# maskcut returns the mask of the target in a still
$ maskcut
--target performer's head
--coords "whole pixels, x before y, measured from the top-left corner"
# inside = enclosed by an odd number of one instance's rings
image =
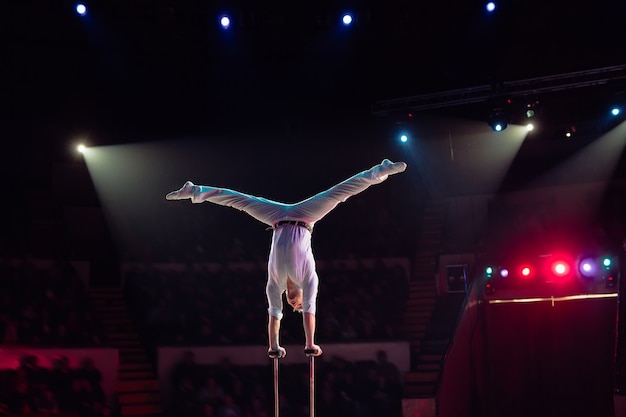
[[[302,312],[302,297],[303,291],[299,288],[289,279],[287,281],[287,287],[286,296],[288,304],[297,312]]]
[[[296,312],[302,312],[302,290],[300,289],[296,289],[292,291],[287,290],[287,300],[289,304]]]

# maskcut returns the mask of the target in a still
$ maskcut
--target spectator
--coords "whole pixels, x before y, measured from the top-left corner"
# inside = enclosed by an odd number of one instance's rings
[[[18,371],[15,378],[12,392],[9,397],[8,402],[8,408],[11,413],[20,414],[30,414],[33,410],[33,396],[29,390],[29,386],[23,371]]]
[[[30,355],[22,358],[21,369],[24,373],[24,376],[30,392],[37,395],[47,384],[48,371],[39,365],[40,361],[38,357],[34,355]]]
[[[222,387],[218,384],[216,378],[211,375],[207,377],[205,385],[200,389],[198,397],[199,402],[203,404],[208,403],[212,404],[218,411],[219,415],[219,407],[222,406],[226,396],[224,391]]]
[[[253,397],[250,402],[249,406],[245,409],[244,413],[244,417],[270,417],[270,412],[267,407],[260,398]]]
[[[376,354],[377,367],[376,368],[378,374],[384,376],[388,382],[397,386],[401,386],[402,382],[399,370],[396,365],[388,361],[387,352],[383,350],[379,350]]]
[[[200,382],[200,369],[195,361],[195,354],[191,351],[186,351],[183,356],[183,358],[174,368],[171,377],[172,385],[176,387],[179,386],[184,379],[191,381],[192,386],[198,386]]]
[[[99,385],[94,386],[90,380],[79,375],[74,381],[74,393],[76,396],[78,404],[78,410],[81,416],[82,417],[108,417],[111,412],[110,408],[107,404],[104,392],[101,386]]]
[[[18,331],[14,321],[10,319],[7,315],[0,315],[0,344],[7,346],[14,345],[18,343]]]
[[[194,385],[191,379],[188,377],[182,376],[178,383],[174,388],[174,406],[176,413],[182,417],[194,417],[199,409],[201,404],[198,399]],[[206,404],[213,405],[208,403]]]
[[[90,384],[93,391],[97,391],[101,387],[102,379],[102,375],[100,370],[95,367],[93,359],[88,357],[83,360],[80,367],[77,372],[77,378],[81,379],[88,382]]]
[[[203,417],[217,417],[215,410],[215,407],[209,403],[208,403],[201,405],[201,409],[200,416]]]
[[[220,407],[218,411],[218,417],[242,417],[241,409],[235,402],[232,396],[225,394],[223,403]]]
[[[72,402],[72,387],[74,375],[69,365],[69,360],[67,357],[63,356],[55,360],[53,369],[50,374],[50,386],[51,386],[59,404],[59,409],[62,411],[66,411],[74,408]]]
[[[48,415],[55,415],[59,414],[59,406],[57,401],[53,392],[48,386],[42,388],[38,394],[34,399],[34,407],[37,412],[41,414]]]

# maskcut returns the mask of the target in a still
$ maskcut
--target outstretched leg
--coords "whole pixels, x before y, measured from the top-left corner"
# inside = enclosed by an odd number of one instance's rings
[[[287,207],[289,218],[297,219],[312,223],[318,221],[331,211],[341,202],[345,202],[348,198],[357,194],[365,190],[372,185],[378,184],[384,181],[391,175],[405,171],[407,166],[405,162],[398,162],[394,163],[387,159],[371,168],[353,176],[334,186],[329,189],[296,204]]]
[[[335,208],[340,202],[344,202],[350,197],[363,191],[372,185],[378,184],[384,181],[391,175],[402,172],[406,169],[406,163],[402,162],[394,163],[385,158],[380,164],[353,176],[327,190],[296,204],[286,204],[242,193],[234,190],[194,184],[188,180],[181,188],[166,195],[166,199],[171,200],[191,199],[192,203],[200,203],[206,201],[225,206],[232,207],[245,212],[256,219],[270,226],[274,226],[279,220],[300,220],[312,224],[319,220]]]
[[[287,205],[263,198],[245,194],[237,191],[223,188],[199,185],[195,185],[191,181],[187,181],[180,189],[169,193],[165,196],[167,200],[175,200],[190,199],[194,203],[201,203],[206,201],[220,205],[235,208],[245,212],[256,219],[272,227],[281,217]]]

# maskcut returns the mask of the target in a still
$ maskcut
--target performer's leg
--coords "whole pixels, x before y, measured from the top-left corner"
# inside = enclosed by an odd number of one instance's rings
[[[402,162],[394,163],[386,159],[379,164],[371,168],[353,176],[334,186],[329,189],[292,206],[288,207],[288,217],[296,219],[300,219],[307,222],[314,223],[322,218],[336,207],[341,202],[345,202],[348,198],[357,194],[363,191],[372,185],[378,184],[386,180],[390,175],[402,172],[406,169],[406,163]]]
[[[191,181],[187,181],[181,188],[166,195],[166,199],[173,200],[191,199],[192,203],[201,203],[206,201],[220,205],[235,208],[245,212],[256,219],[268,225],[272,226],[279,220],[287,205],[267,199],[245,194],[237,191],[223,188],[199,185],[195,185]]]

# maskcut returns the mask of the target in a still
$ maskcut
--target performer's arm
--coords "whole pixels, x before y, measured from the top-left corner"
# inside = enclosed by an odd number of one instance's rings
[[[284,348],[281,347],[279,343],[279,339],[280,323],[281,319],[275,316],[270,315],[268,325],[269,351],[274,352],[279,351],[279,357],[285,356],[286,352]]]
[[[306,342],[305,346],[305,350],[313,350],[316,352],[313,356],[318,356],[322,354],[322,350],[318,345],[314,344],[314,340],[316,325],[316,318],[315,314],[304,312],[303,315],[303,324]]]

